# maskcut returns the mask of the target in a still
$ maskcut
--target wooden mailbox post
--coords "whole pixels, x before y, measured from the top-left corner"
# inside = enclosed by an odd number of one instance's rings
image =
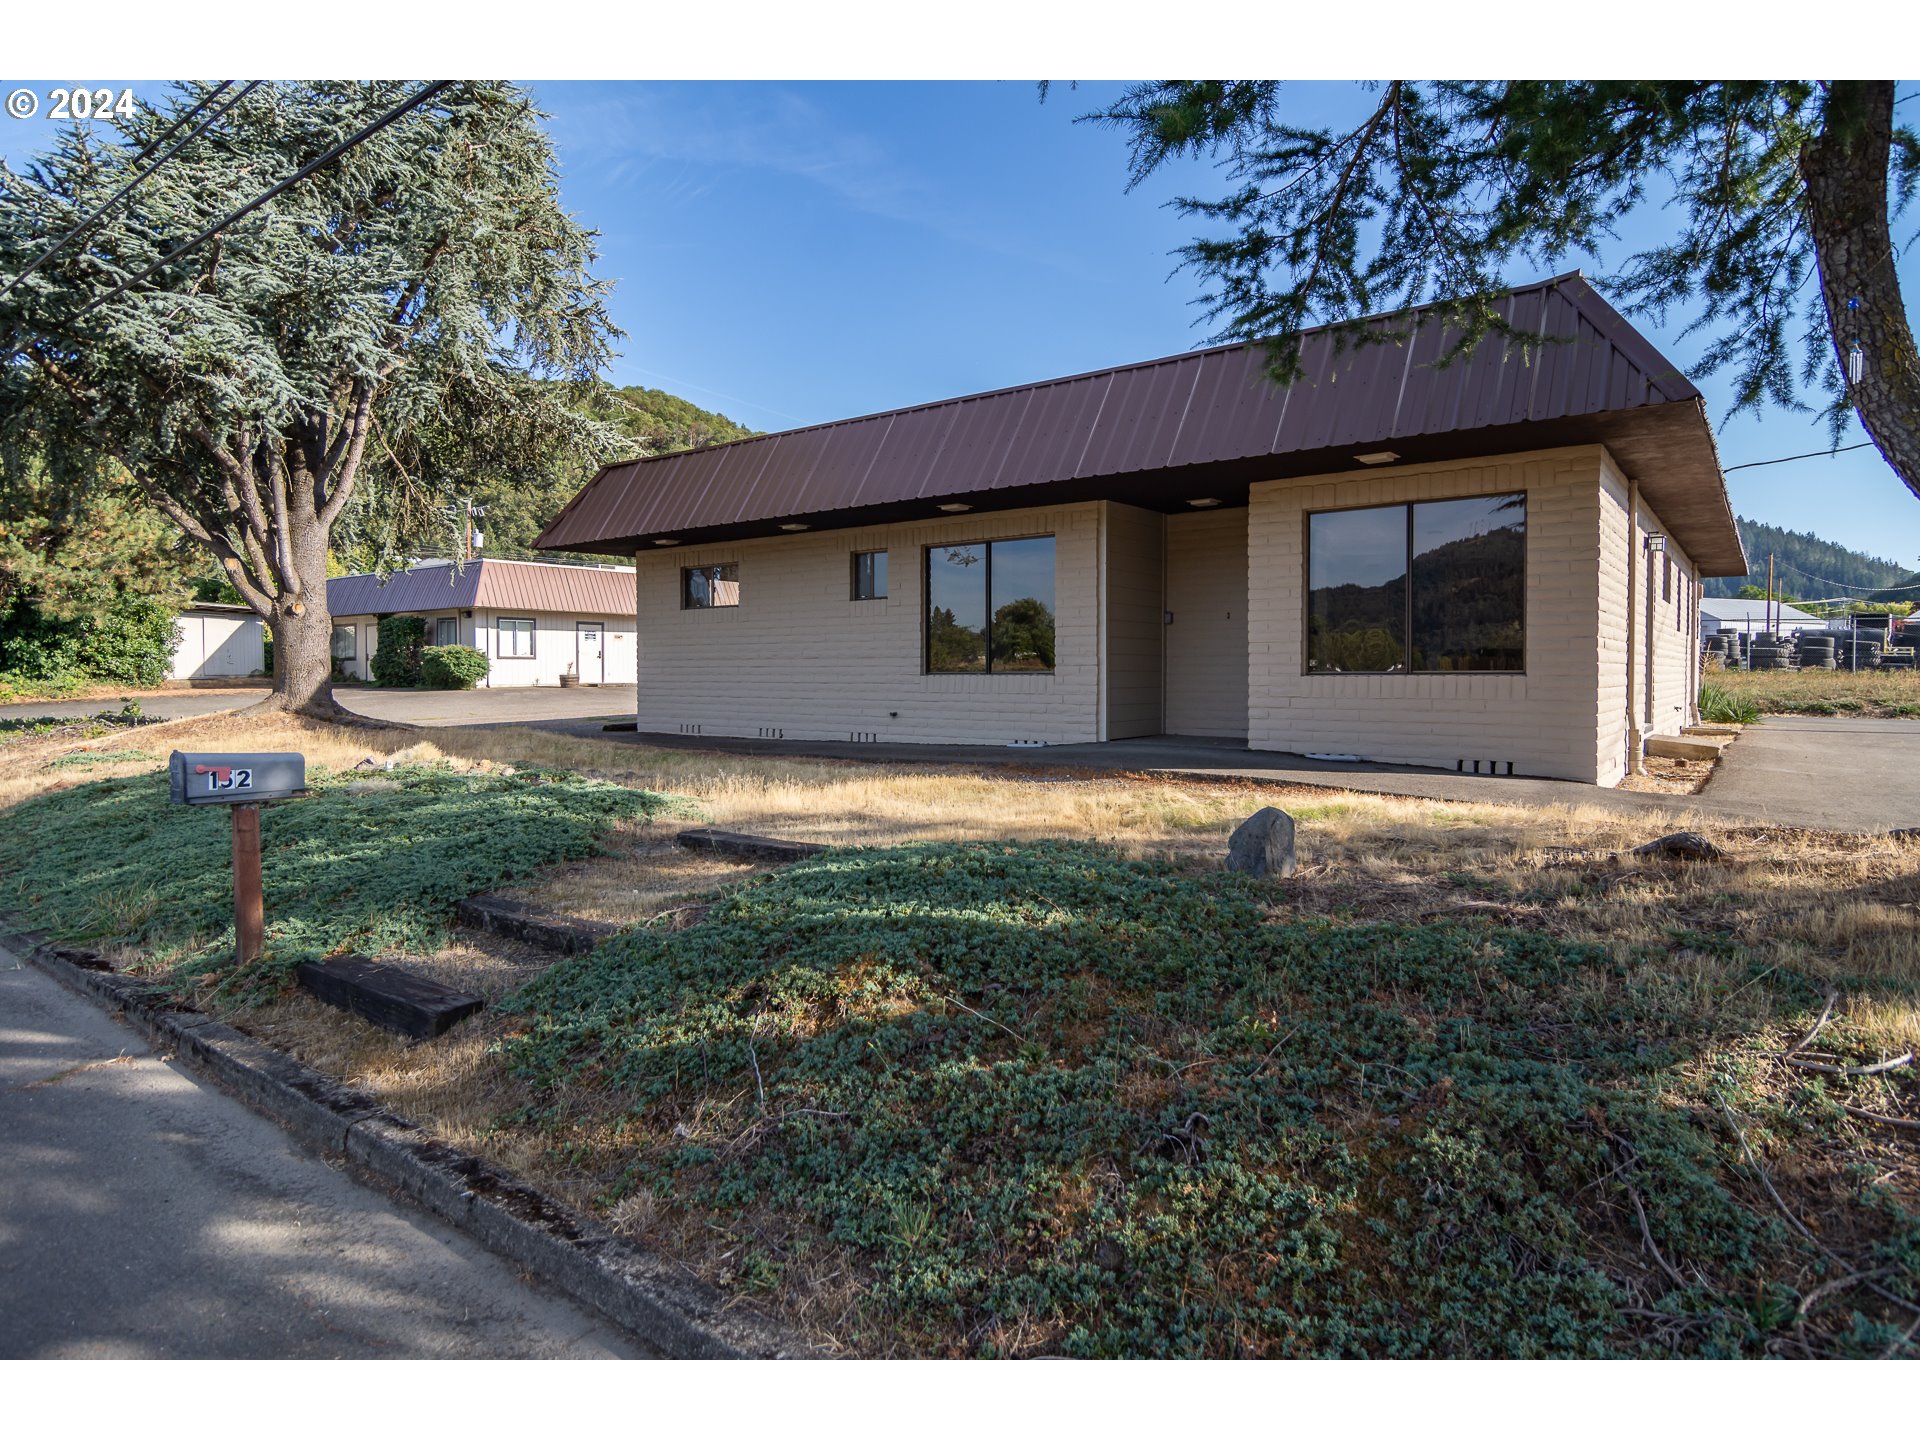
[[[264,903],[261,868],[260,805],[262,801],[295,797],[305,792],[304,756],[292,753],[195,753],[175,751],[169,761],[171,801],[193,805],[225,805],[231,808],[236,944],[238,958],[243,964],[258,959],[264,947]]]

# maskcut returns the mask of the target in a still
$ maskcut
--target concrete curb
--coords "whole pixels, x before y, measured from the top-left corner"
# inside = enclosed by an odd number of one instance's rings
[[[367,1096],[216,1020],[175,1006],[172,993],[128,976],[76,966],[39,932],[0,926],[0,938],[62,984],[123,1016],[156,1043],[281,1125],[310,1148],[345,1161],[349,1172],[391,1187],[494,1252],[519,1264],[582,1305],[603,1314],[670,1358],[823,1358],[805,1339],[758,1315],[729,1305],[722,1294],[677,1272],[669,1262],[624,1241],[597,1222],[478,1156],[442,1142]]]

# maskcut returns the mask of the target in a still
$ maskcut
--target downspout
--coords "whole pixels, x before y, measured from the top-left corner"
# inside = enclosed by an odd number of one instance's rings
[[[1644,774],[1643,755],[1644,734],[1639,721],[1640,706],[1636,702],[1638,627],[1638,505],[1639,489],[1637,480],[1630,480],[1628,498],[1628,555],[1627,581],[1626,690],[1628,739],[1627,774],[1634,775]]]

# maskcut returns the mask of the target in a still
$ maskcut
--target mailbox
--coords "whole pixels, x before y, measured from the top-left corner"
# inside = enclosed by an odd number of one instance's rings
[[[249,804],[294,796],[305,791],[304,755],[293,753],[195,753],[174,751],[170,757],[170,786],[172,802],[191,804]]]

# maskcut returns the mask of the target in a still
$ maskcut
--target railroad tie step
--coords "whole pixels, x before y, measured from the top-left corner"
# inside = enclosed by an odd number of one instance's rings
[[[349,1011],[381,1027],[417,1040],[434,1038],[483,1007],[484,998],[452,988],[400,968],[357,955],[301,964],[296,972],[299,985],[324,1003]]]
[[[788,863],[822,853],[831,848],[826,845],[753,835],[708,827],[694,827],[680,831],[676,837],[679,844],[689,849],[762,862]]]

